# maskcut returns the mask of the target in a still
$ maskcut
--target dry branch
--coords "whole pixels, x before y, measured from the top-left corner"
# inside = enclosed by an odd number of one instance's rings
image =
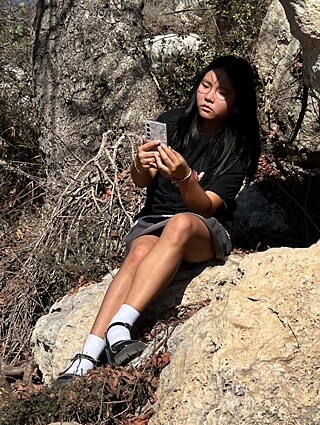
[[[47,312],[52,303],[69,289],[77,285],[79,280],[99,280],[108,272],[118,266],[124,252],[124,240],[136,214],[141,207],[145,194],[132,184],[129,169],[139,138],[133,134],[123,134],[118,138],[111,130],[104,134],[98,154],[81,166],[55,201],[54,206],[46,205],[43,209],[43,214],[36,233],[32,241],[28,240],[21,252],[14,252],[5,272],[1,292],[0,353],[6,361],[15,362],[21,359],[22,352],[30,350],[29,343],[31,332],[37,318]]]

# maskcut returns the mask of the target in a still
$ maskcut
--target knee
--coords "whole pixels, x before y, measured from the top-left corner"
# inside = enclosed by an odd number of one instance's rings
[[[194,233],[194,223],[192,219],[192,215],[183,213],[180,213],[173,216],[169,221],[166,226],[164,230],[163,235],[170,243],[177,245],[183,245],[188,242]]]
[[[127,263],[130,263],[131,266],[138,266],[142,260],[149,252],[152,248],[153,244],[145,242],[146,241],[139,241],[139,238],[132,243],[132,244],[129,252],[127,256]]]

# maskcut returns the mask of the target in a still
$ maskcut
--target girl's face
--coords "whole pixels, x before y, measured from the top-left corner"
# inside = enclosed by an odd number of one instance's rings
[[[232,113],[236,108],[236,95],[232,84],[227,74],[223,68],[217,68],[217,69],[209,71],[204,77],[197,89],[197,104],[200,121],[201,132],[204,133],[211,134],[220,129]]]

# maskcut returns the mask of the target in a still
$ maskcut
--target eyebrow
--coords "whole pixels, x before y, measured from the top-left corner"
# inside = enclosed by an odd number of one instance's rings
[[[223,85],[223,82],[219,82],[219,76],[215,81],[209,80],[210,79],[204,77],[202,80],[202,82],[205,82],[211,85],[213,85],[218,82],[218,87],[219,87],[223,89],[227,92],[229,93],[231,90],[231,89],[226,87],[226,86]]]

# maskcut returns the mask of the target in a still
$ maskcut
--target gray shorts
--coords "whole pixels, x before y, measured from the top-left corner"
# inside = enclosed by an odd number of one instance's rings
[[[225,261],[232,248],[230,237],[228,233],[215,217],[205,218],[200,215],[192,213],[185,213],[188,214],[193,214],[200,218],[206,225],[210,233],[212,242],[216,255],[216,259],[223,261]],[[126,253],[128,253],[133,240],[140,236],[150,234],[163,229],[172,216],[151,215],[149,216],[145,216],[138,219],[126,237]]]

